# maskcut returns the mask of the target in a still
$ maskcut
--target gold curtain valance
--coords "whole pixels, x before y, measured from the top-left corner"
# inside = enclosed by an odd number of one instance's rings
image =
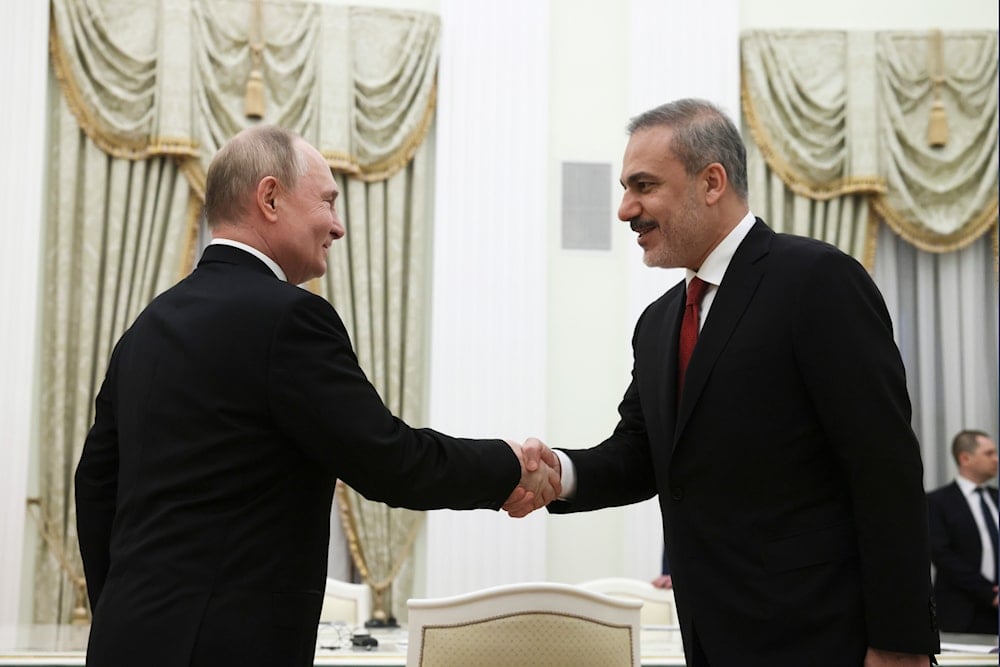
[[[244,92],[254,62],[249,36],[253,5],[245,0],[52,0],[51,49],[54,68],[64,95],[84,131],[104,151],[119,158],[140,159],[167,154],[184,160],[184,172],[199,197],[203,195],[205,170],[216,150],[238,131],[255,123],[244,115]],[[267,99],[266,115],[258,122],[279,124],[295,131],[317,146],[333,168],[366,181],[382,181],[403,168],[423,141],[433,116],[440,26],[439,17],[422,12],[339,6],[310,2],[264,2],[262,10],[261,35],[263,47],[260,65]]]
[[[966,246],[997,225],[998,205],[998,43],[996,31],[900,32],[779,30],[745,32],[742,38],[742,99],[746,123],[769,166],[793,192],[819,201],[850,194],[866,194],[874,211],[898,234],[925,251],[946,252]],[[937,99],[937,121],[947,122],[947,139],[943,146],[928,140],[928,124]]]

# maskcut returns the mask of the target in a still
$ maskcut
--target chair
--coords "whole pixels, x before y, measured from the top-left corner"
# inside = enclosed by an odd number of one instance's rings
[[[640,663],[639,632],[640,602],[610,597],[574,586],[554,583],[525,583],[500,586],[450,598],[408,599],[408,628],[407,667],[522,667],[527,664],[536,667],[573,665],[577,667],[638,667]]]
[[[641,600],[643,604],[641,612],[641,625],[660,625],[675,626],[679,624],[673,590],[657,588],[650,583],[642,580],[627,578],[601,578],[582,583],[579,586],[584,589],[618,597]]]
[[[368,585],[349,583],[327,577],[323,603],[320,616],[320,623],[327,623],[341,620],[351,626],[361,626],[371,618],[371,592]]]

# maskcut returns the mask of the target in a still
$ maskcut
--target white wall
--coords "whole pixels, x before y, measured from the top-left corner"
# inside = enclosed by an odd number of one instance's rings
[[[552,1],[550,58],[551,86],[548,94],[551,113],[548,136],[550,197],[538,220],[547,230],[548,317],[544,325],[548,350],[546,371],[548,431],[541,437],[554,446],[576,448],[595,443],[615,426],[615,409],[628,377],[628,344],[621,334],[626,313],[627,273],[622,270],[629,253],[623,231],[612,216],[612,251],[561,250],[561,163],[568,162],[610,163],[609,191],[617,194],[619,165],[614,161],[626,144],[624,126],[628,111],[628,49],[622,48],[628,31],[627,3]],[[552,580],[572,582],[588,578],[594,564],[608,563],[621,568],[622,526],[617,511],[601,511],[583,515],[548,517],[548,578]]]
[[[480,5],[461,0],[443,0],[441,10],[443,28],[437,122],[437,156],[429,414],[431,426],[461,436],[503,437],[518,440],[545,430],[545,226],[539,222],[547,197],[545,140],[548,130],[548,6],[533,0],[514,0]],[[427,516],[425,562],[426,593],[435,596],[450,595],[498,584],[545,578],[545,523],[542,514],[517,522],[497,513],[437,511]]]

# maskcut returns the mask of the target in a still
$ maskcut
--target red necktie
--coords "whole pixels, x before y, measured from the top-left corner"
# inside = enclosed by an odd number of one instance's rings
[[[700,303],[710,285],[696,276],[691,279],[687,289],[687,298],[681,326],[678,354],[677,391],[678,401],[684,385],[686,370],[698,337]]]

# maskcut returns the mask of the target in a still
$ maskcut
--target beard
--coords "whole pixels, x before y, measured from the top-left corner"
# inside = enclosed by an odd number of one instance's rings
[[[644,264],[651,267],[668,268],[698,268],[687,265],[696,261],[701,223],[698,208],[695,201],[693,192],[689,192],[681,208],[664,222],[658,223],[652,220],[635,219],[631,222],[634,232],[639,224],[639,231],[649,231],[655,226],[660,237],[657,244],[646,250],[643,255]]]

